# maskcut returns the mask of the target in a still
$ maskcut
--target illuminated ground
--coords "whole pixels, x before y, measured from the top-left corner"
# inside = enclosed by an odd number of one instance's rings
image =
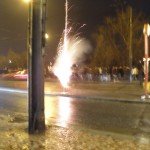
[[[48,126],[45,135],[28,136],[27,129],[28,126],[27,121],[28,120],[27,113],[27,105],[26,82],[22,81],[0,81],[1,88],[0,95],[0,122],[1,120],[0,129],[0,149],[51,149],[57,150],[62,149],[107,149],[136,149],[140,149],[142,150],[149,149],[150,138],[149,137],[150,127],[149,129],[150,121],[150,113],[149,104],[140,100],[140,96],[143,92],[142,87],[137,83],[130,84],[126,83],[109,84],[85,83],[71,83],[72,89],[68,90],[63,93],[60,85],[56,82],[46,82],[45,90],[47,94],[45,98],[46,106],[46,111]],[[17,90],[15,92],[10,90],[11,89]],[[23,93],[17,92],[20,89]]]

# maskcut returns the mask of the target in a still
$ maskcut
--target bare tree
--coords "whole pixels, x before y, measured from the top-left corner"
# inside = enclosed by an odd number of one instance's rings
[[[96,37],[97,46],[95,51],[94,60],[95,58],[94,63],[100,65],[108,66],[115,65],[129,65],[129,50],[130,44],[131,44],[129,40],[130,38],[130,14],[128,6],[127,8],[117,12],[117,15],[114,17],[108,17],[105,19],[105,23],[99,27],[98,31],[95,37]],[[143,35],[142,30],[143,32],[143,26],[142,15],[140,14],[136,14],[136,16],[133,16],[132,23],[132,44],[133,50],[132,48],[133,58],[133,62],[136,63],[143,57],[142,51],[143,49]]]

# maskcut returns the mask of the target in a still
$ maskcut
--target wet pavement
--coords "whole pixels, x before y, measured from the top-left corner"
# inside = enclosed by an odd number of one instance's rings
[[[142,85],[137,81],[131,83],[127,82],[119,82],[115,83],[111,82],[98,82],[100,83],[94,82],[72,82],[69,87],[68,89],[64,89],[60,84],[58,81],[48,81],[46,82],[45,83],[45,94],[48,94],[52,96],[58,95],[61,96],[68,96],[80,98],[90,98],[97,99],[102,100],[100,99],[111,100],[125,101],[132,102],[143,102],[143,100],[141,100],[141,96],[145,95],[144,94],[144,90]],[[21,89],[23,93],[24,92],[27,93],[27,82],[25,81],[6,81],[0,80],[0,88],[1,92],[3,90],[4,92],[6,87],[7,89],[5,90],[11,89],[16,89],[19,93]],[[145,100],[144,102],[149,102],[149,100]]]
[[[70,89],[64,89],[56,82],[46,82],[45,87],[45,110],[47,127],[46,134],[39,137],[37,136],[30,138],[25,130],[27,127],[27,99],[26,82],[1,81],[0,94],[0,110],[1,114],[0,117],[1,121],[0,130],[0,137],[4,132],[9,138],[2,143],[9,143],[10,147],[13,147],[13,138],[17,140],[16,147],[24,146],[27,149],[34,149],[31,143],[35,144],[35,148],[46,149],[63,149],[135,149],[147,149],[150,142],[149,134],[150,132],[150,109],[149,102],[141,101],[140,97],[143,92],[143,88],[137,83],[129,84],[125,83],[109,84],[105,83],[101,84],[95,83],[72,83]],[[18,141],[20,135],[23,140],[21,145],[19,139]],[[16,91],[20,89],[20,93]],[[6,123],[8,127],[5,127]]]

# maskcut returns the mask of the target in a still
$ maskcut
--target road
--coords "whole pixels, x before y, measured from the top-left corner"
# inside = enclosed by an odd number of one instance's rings
[[[149,133],[150,131],[149,124],[150,126],[150,105],[147,103],[136,103],[126,102],[114,101],[100,100],[96,99],[80,97],[81,98],[75,97],[62,96],[58,94],[50,95],[52,94],[45,94],[45,106],[46,124],[50,125],[52,124],[60,126],[65,127],[73,126],[79,128],[88,128],[93,130],[102,131],[112,132],[130,135],[134,135],[144,133]],[[23,121],[27,121],[28,110],[28,105],[26,87],[26,81],[2,81],[0,85],[0,110],[1,114],[11,114],[9,115],[17,114],[21,114],[25,116]],[[53,91],[58,88],[55,83],[55,85],[51,82],[47,82],[45,89],[47,91]],[[21,120],[22,116],[20,119],[16,120],[16,122]]]

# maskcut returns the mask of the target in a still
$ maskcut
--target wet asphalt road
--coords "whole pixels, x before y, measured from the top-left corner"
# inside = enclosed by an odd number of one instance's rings
[[[149,104],[135,103],[122,102],[102,100],[88,99],[80,98],[76,98],[61,96],[57,96],[45,95],[45,106],[46,124],[53,124],[65,127],[73,126],[81,128],[87,128],[95,130],[128,134],[133,135],[140,133],[149,133],[150,108]],[[1,89],[5,87],[4,91],[0,90],[0,113],[7,114],[12,114],[19,113],[23,114],[28,115],[28,108],[27,93],[18,93],[14,91],[7,91],[8,88],[15,89],[15,81],[9,82],[7,81],[0,85]],[[20,83],[19,89],[26,89],[26,83],[21,81],[21,82],[17,82],[17,88]]]

